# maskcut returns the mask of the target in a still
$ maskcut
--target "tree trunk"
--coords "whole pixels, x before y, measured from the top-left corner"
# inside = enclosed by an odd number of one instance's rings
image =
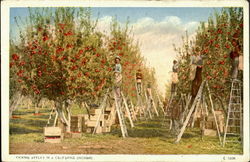
[[[58,117],[63,124],[64,124],[66,128],[66,132],[70,132],[70,124],[71,126],[70,121],[71,113],[68,107],[68,105],[65,106],[65,103],[60,102],[56,102],[56,110],[58,114]],[[66,110],[67,114],[67,118],[65,117],[64,110]]]
[[[38,114],[39,112],[38,103],[35,103],[35,114]]]
[[[82,106],[84,106],[85,107],[87,111],[88,117],[90,120],[90,111],[88,106],[86,102],[82,102]]]
[[[16,110],[18,105],[22,99],[24,97],[19,93],[17,93],[13,98],[10,103],[9,114],[9,118],[13,117],[12,116],[13,111],[15,111]]]

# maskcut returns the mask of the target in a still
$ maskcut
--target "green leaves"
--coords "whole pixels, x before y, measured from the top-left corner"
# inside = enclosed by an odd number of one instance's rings
[[[190,91],[189,82],[187,79],[189,75],[190,54],[194,54],[193,49],[198,46],[200,49],[200,53],[205,56],[203,60],[203,79],[209,80],[211,86],[213,91],[220,95],[225,95],[224,91],[227,85],[226,81],[230,76],[231,64],[231,60],[229,56],[230,52],[235,48],[232,43],[232,38],[235,37],[239,40],[240,47],[243,43],[243,29],[242,10],[239,8],[223,8],[221,12],[215,13],[214,16],[209,18],[207,23],[202,23],[197,32],[195,44],[185,43],[185,47],[179,50],[175,49],[178,52],[180,52],[179,59],[179,64],[180,70],[179,75],[180,81],[179,86],[179,90],[184,93],[188,93]],[[186,42],[188,42],[188,38],[186,38]]]
[[[139,45],[133,43],[133,38],[129,36],[127,29],[122,29],[115,21],[112,27],[111,37],[95,29],[98,21],[93,21],[90,17],[91,14],[89,9],[82,8],[78,9],[72,8],[56,8],[55,10],[47,13],[44,9],[31,9],[28,23],[26,28],[20,32],[24,40],[17,44],[11,44],[11,58],[14,59],[11,63],[12,68],[11,73],[12,82],[16,85],[25,86],[30,94],[36,96],[42,96],[52,100],[57,100],[61,101],[65,99],[70,99],[74,100],[76,98],[85,100],[88,99],[93,100],[104,95],[105,89],[112,87],[114,56],[118,55],[123,58],[121,63],[125,72],[124,81],[132,90],[135,82],[134,78],[135,72],[140,66],[147,80],[152,80],[153,75],[147,75],[151,71],[142,65],[143,59],[140,55]],[[133,91],[128,91],[128,95],[135,95],[134,88]],[[21,70],[23,70],[22,74],[14,75]],[[27,64],[20,66],[16,65],[24,62]],[[19,83],[18,79],[23,79]],[[28,77],[19,77],[23,75]]]

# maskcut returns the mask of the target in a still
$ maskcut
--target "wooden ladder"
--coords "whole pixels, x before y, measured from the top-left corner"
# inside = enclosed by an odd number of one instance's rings
[[[121,99],[117,97],[115,90],[114,92],[115,104],[117,115],[118,113],[119,123],[120,125],[123,138],[129,137],[128,136],[128,134],[126,125],[124,115],[121,109]]]
[[[216,125],[217,132],[219,139],[221,145],[221,138],[218,124],[216,116],[214,110],[213,102],[211,96],[210,90],[208,84],[209,83],[205,80],[204,80],[201,85],[197,94],[195,98],[188,114],[181,129],[179,134],[178,135],[176,140],[175,143],[179,143],[184,132],[190,119],[193,112],[195,108],[197,109],[199,104],[200,104],[203,92],[204,87],[206,86],[208,93],[209,99],[211,106],[211,108]]]
[[[108,89],[100,106],[101,111],[100,112],[97,119],[96,124],[92,133],[93,134],[95,134],[97,129],[98,129],[99,126],[100,128],[100,122],[101,118],[104,113],[104,111],[107,101],[109,90],[110,89]]]
[[[125,107],[129,120],[132,128],[134,127],[134,125],[131,115],[130,110],[129,110],[127,102],[125,97],[121,91],[121,95],[123,102],[123,103]]]
[[[224,147],[227,142],[231,142],[242,143],[243,132],[242,123],[242,110],[241,91],[241,81],[235,79],[232,81],[231,88],[230,97],[229,101],[227,117],[225,131],[224,129],[223,147]],[[236,140],[230,140],[228,139],[227,141],[227,136],[233,136],[237,138]],[[232,130],[227,130],[230,129]]]

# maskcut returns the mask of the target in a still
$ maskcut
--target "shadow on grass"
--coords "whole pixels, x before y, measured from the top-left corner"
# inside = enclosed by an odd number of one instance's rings
[[[11,122],[10,129],[10,134],[19,134],[36,133],[42,133],[43,131],[43,127],[45,127],[47,123],[47,120],[41,120],[29,119],[25,119],[21,118],[19,119],[10,119],[10,124]],[[30,127],[35,128],[35,131],[34,129],[30,129]]]
[[[43,131],[43,129],[38,129],[36,130],[30,129],[23,127],[16,126],[12,126],[10,129],[9,133],[11,134],[9,135],[14,134],[21,134],[36,133],[42,133]]]
[[[49,116],[49,114],[42,114],[36,115],[32,114],[30,117],[30,118],[35,119],[41,119],[48,120]]]
[[[127,123],[128,133],[130,137],[137,137],[146,138],[155,137],[159,137],[164,140],[165,138],[169,138],[173,139],[177,137],[177,135],[172,132],[168,129],[170,127],[168,126],[163,126],[162,119],[160,118],[156,118],[158,119],[149,120],[145,120],[136,122],[134,128],[130,128],[129,123],[128,121]],[[187,128],[184,132],[182,136],[182,138],[187,139],[200,136],[200,129],[198,128]],[[111,135],[112,133],[112,135],[117,134],[118,134],[121,136],[122,133],[121,132],[120,126],[116,127],[112,127]]]
[[[165,127],[163,127],[162,122],[160,119],[152,119],[154,120],[149,120],[139,121],[136,123],[134,128],[130,128],[129,124],[128,123],[130,122],[127,122],[127,126],[128,132],[129,137],[139,137],[143,138],[158,137],[166,138],[171,137],[171,136],[168,129]],[[121,136],[122,133],[121,132],[120,126],[116,126],[118,127],[112,127],[111,132],[112,135],[118,134]]]
[[[25,108],[19,108],[13,112],[12,115],[27,115],[34,114],[35,113],[35,109],[33,108],[29,109]],[[48,113],[52,110],[44,108],[42,109],[43,108],[38,108],[39,112],[39,113],[43,114],[44,113]]]

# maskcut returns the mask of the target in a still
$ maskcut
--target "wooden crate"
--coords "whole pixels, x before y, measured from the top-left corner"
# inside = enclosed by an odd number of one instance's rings
[[[196,118],[195,122],[194,123],[194,127],[196,127],[200,128],[201,120],[201,118]]]
[[[204,132],[204,136],[217,136],[217,131],[213,129],[205,129]]]
[[[208,129],[213,129],[214,127],[214,122],[212,121],[207,121],[205,124],[205,128]]]
[[[108,107],[104,110],[107,112],[110,112],[112,109],[112,107]]]
[[[102,127],[102,132],[106,133],[111,132],[111,126],[106,126]]]
[[[93,120],[89,120],[87,123],[87,127],[95,127],[96,125],[96,120],[92,121]]]
[[[44,127],[44,142],[47,143],[60,143],[63,137],[61,128],[59,127]]]
[[[86,133],[92,133],[94,131],[94,127],[87,127],[86,129]],[[98,127],[96,130],[96,134],[99,134],[103,132],[103,131],[102,127]]]
[[[108,126],[112,126],[113,123],[112,120],[105,120],[105,124],[103,125]]]
[[[90,120],[98,120],[99,114],[95,115],[91,115],[90,117]],[[100,118],[100,120],[103,120],[104,119],[104,115],[102,114]]]
[[[102,109],[90,109],[90,113],[91,115],[100,114],[101,110]]]
[[[224,120],[224,113],[221,111],[215,111],[217,121],[220,132],[223,132],[224,130],[225,123]],[[206,124],[206,128],[208,129],[212,129],[217,130],[214,118],[212,114],[210,114],[207,118]]]
[[[94,129],[93,127],[87,127],[86,129],[86,133],[92,133]]]
[[[86,130],[85,127],[85,119],[84,115],[80,115],[76,116],[71,116],[71,132],[84,132]]]
[[[96,130],[96,134],[100,134],[103,133],[103,127],[98,127]]]

